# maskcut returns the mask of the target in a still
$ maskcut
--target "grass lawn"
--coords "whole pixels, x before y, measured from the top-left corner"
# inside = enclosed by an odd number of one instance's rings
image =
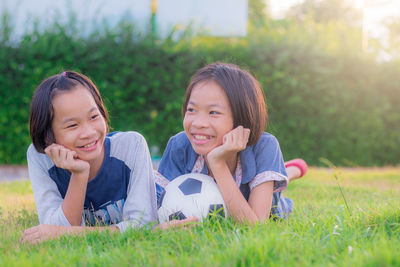
[[[400,266],[400,168],[385,168],[383,169],[311,169],[304,178],[292,183],[284,194],[294,200],[295,208],[290,219],[279,222],[270,222],[252,227],[234,224],[230,221],[207,222],[191,229],[160,232],[153,232],[149,230],[131,231],[111,237],[106,233],[92,233],[82,237],[64,237],[35,246],[20,244],[19,239],[23,230],[38,223],[31,189],[28,181],[22,181],[0,184],[0,266],[107,266],[111,265],[120,266],[127,265],[230,266],[234,265],[269,266]]]

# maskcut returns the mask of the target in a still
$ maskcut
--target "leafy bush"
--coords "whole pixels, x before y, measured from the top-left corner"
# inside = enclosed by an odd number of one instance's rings
[[[289,29],[281,33],[282,28],[269,25],[267,30],[251,32],[247,38],[234,39],[197,37],[160,40],[150,35],[139,35],[130,23],[122,22],[114,29],[104,29],[83,37],[75,34],[80,28],[73,21],[68,25],[55,24],[43,31],[36,29],[26,33],[18,43],[11,43],[10,38],[12,31],[3,17],[0,33],[0,164],[25,164],[25,151],[30,142],[28,124],[30,99],[36,87],[44,78],[67,69],[79,71],[89,76],[97,85],[111,114],[111,127],[117,131],[136,130],[144,135],[150,146],[159,146],[162,152],[170,136],[182,130],[181,106],[186,85],[195,71],[206,64],[215,61],[233,62],[251,71],[261,83],[266,93],[270,118],[268,130],[278,136],[285,158],[301,157],[318,166],[321,156],[338,165],[379,165],[398,164],[400,156],[400,141],[399,78],[400,62],[378,63],[370,57],[345,49],[323,49],[311,45],[312,39],[295,40],[288,35]]]

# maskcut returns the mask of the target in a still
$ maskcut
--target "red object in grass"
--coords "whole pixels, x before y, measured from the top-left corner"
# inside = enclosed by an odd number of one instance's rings
[[[308,169],[308,165],[307,164],[303,159],[297,158],[298,159],[294,159],[284,163],[286,168],[293,166],[299,168],[301,173],[300,176],[301,177],[306,173]]]

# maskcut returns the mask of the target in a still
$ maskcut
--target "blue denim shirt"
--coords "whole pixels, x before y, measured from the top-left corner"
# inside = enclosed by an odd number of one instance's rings
[[[261,137],[255,145],[249,146],[244,150],[240,152],[240,156],[242,169],[242,185],[246,185],[254,179],[259,174],[266,171],[271,171],[287,177],[287,175],[282,154],[277,139],[271,134],[264,132]],[[158,172],[170,181],[183,174],[191,173],[194,165],[199,155],[193,150],[189,140],[184,132],[181,132],[170,138],[162,158],[159,165]],[[208,174],[208,170],[205,163],[201,173]],[[241,185],[241,190],[247,200],[249,192],[244,193]],[[277,183],[274,187],[280,187],[283,185]],[[287,184],[287,181],[280,181],[281,184],[282,182]]]

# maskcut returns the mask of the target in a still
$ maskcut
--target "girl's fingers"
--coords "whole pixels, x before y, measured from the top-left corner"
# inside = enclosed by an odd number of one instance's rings
[[[66,155],[66,160],[67,162],[71,162],[72,163],[75,159],[76,152],[74,151],[69,150]]]
[[[242,150],[245,148],[246,144],[244,141],[244,128],[241,126],[240,125],[237,129],[237,137],[236,142],[235,144],[237,149]]]
[[[231,145],[232,144],[233,136],[233,132],[229,132],[226,136],[226,144]]]
[[[186,226],[190,225],[196,222],[198,222],[198,218],[193,216],[194,217],[188,217],[187,219],[181,220],[174,220],[164,223],[163,223],[156,227],[156,229],[164,230],[168,229],[185,228],[186,228]]]
[[[29,240],[29,242],[34,244],[39,242],[41,239],[41,237],[39,231],[34,232],[30,237],[32,238]]]
[[[23,232],[23,236],[29,235],[33,233],[35,231],[35,227],[32,227],[27,229]]]
[[[243,128],[244,127],[240,126],[238,127],[237,128],[237,140],[236,145],[240,148],[242,149],[243,147],[243,141],[244,135]]]
[[[223,145],[229,145],[231,144],[232,136],[232,131],[229,132],[223,136]]]
[[[34,244],[38,243],[40,239],[40,237],[38,233],[34,233],[36,234],[33,234],[29,236],[24,239],[23,243],[27,243]]]
[[[249,138],[250,133],[250,129],[248,128],[244,128],[244,135],[246,140],[250,139]]]
[[[229,133],[228,132],[227,136],[230,135],[232,140],[232,149],[235,150],[237,149],[242,150],[246,148],[248,141],[248,140],[250,133],[250,129],[246,128],[243,127],[243,126],[239,126],[233,130]]]
[[[198,218],[194,216],[191,216],[187,218],[186,221],[189,222],[198,222]]]
[[[174,220],[170,222],[172,228],[185,227],[189,224],[191,224],[198,221],[198,218],[193,216],[194,217],[189,217],[183,220]]]
[[[54,143],[50,145],[45,148],[44,151],[46,154],[49,154],[52,149],[56,146],[58,145],[56,144],[54,144]]]
[[[244,145],[246,148],[249,139],[250,133],[250,129],[246,128],[244,128],[244,133],[243,131],[244,135],[243,137]]]
[[[35,226],[27,229],[23,232],[23,236],[28,236],[33,234],[37,232],[38,232],[38,226]]]
[[[48,157],[49,156],[51,158],[53,158],[54,148],[54,144],[53,144],[49,146],[44,150]]]
[[[36,227],[32,227],[24,232],[23,236],[21,238],[21,242],[24,243],[36,243],[39,238],[40,238],[38,230],[37,231]]]
[[[183,226],[184,229],[190,229],[198,222],[198,218],[193,216],[194,217],[189,217],[186,219],[186,223]]]
[[[53,159],[57,160],[59,158],[60,150],[63,147],[57,144],[53,144],[51,145],[45,149],[46,154],[53,160]]]
[[[224,145],[227,141],[227,138],[228,134],[227,134],[223,136],[223,143]]]
[[[183,226],[187,223],[186,220],[174,220],[169,222],[169,227],[172,228],[177,228]]]
[[[64,148],[61,148],[59,151],[59,160],[63,161],[67,160],[67,153],[70,151]]]
[[[69,169],[68,168],[73,165],[74,162],[76,158],[77,160],[77,154],[76,152],[65,147],[61,145],[56,144],[52,144],[45,149],[45,152],[54,163],[57,167],[65,168]]]
[[[240,137],[240,133],[242,126],[238,126],[238,127],[231,131],[232,143],[236,145]]]
[[[63,228],[59,226],[49,225],[38,225],[34,227],[32,227],[24,231],[20,240],[23,243],[28,243],[33,244],[40,243],[48,239],[58,237],[60,233],[62,233]]]

